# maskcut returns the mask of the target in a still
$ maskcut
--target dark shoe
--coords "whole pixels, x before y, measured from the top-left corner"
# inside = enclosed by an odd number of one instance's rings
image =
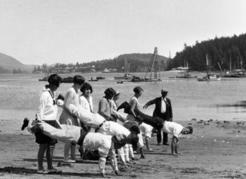
[[[163,145],[167,145],[168,147],[169,143],[163,143]]]
[[[29,123],[29,119],[28,118],[24,118],[23,123],[21,129],[22,131],[27,127]]]

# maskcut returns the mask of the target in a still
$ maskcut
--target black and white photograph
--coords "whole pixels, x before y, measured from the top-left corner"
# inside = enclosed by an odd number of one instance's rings
[[[154,179],[246,179],[246,19],[246,0],[69,0],[0,0],[0,179],[77,179],[81,178]]]

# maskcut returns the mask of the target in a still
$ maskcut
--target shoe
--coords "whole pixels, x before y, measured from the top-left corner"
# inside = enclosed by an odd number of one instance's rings
[[[170,145],[167,143],[163,143],[163,145],[168,145],[166,146]]]
[[[29,123],[29,119],[28,118],[24,118],[23,123],[21,129],[22,131],[27,127]]]
[[[37,172],[39,174],[47,174],[49,172],[43,169],[38,169]]]
[[[53,169],[48,169],[48,174],[62,173],[62,171],[55,168],[51,168]]]
[[[76,163],[76,160],[70,159],[66,159],[68,160],[64,160],[64,163]]]

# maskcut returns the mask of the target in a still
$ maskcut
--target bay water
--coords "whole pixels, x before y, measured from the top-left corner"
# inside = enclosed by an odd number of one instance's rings
[[[97,111],[99,101],[104,95],[104,90],[109,87],[112,87],[118,91],[120,91],[120,98],[118,102],[120,104],[121,102],[128,101],[133,94],[133,88],[136,86],[140,86],[144,89],[144,93],[139,99],[140,104],[144,105],[147,101],[159,96],[161,89],[168,90],[168,96],[171,100],[173,109],[173,121],[187,121],[195,118],[198,120],[207,120],[211,119],[216,120],[237,120],[241,121],[246,119],[246,108],[242,105],[245,99],[246,78],[224,79],[220,81],[200,82],[195,79],[184,79],[168,78],[177,75],[177,72],[161,72],[162,81],[158,82],[142,82],[136,83],[130,82],[126,82],[119,84],[114,80],[114,76],[123,76],[123,74],[117,73],[86,73],[81,74],[88,80],[92,77],[102,76],[106,79],[94,82],[90,82],[93,88],[93,96],[94,110]],[[7,74],[0,74],[0,131],[4,133],[19,133],[23,118],[26,117],[33,119],[38,108],[40,92],[47,82],[41,82],[37,80],[43,77],[43,75],[37,74],[23,74],[19,75]],[[57,91],[57,94],[62,93],[64,96],[66,91],[72,84],[70,83],[63,83]],[[143,109],[143,111],[151,116],[155,106],[151,106],[147,109]],[[138,73],[134,75],[144,76],[144,74]]]

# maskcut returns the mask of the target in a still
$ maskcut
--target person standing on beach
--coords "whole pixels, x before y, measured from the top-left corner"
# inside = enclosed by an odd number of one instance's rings
[[[77,120],[76,114],[74,114],[74,110],[71,110],[70,105],[71,104],[73,104],[75,106],[79,106],[79,92],[81,88],[84,83],[85,79],[80,75],[75,75],[73,79],[73,86],[70,88],[68,90],[65,96],[63,110],[60,117],[60,123],[62,124],[66,124],[71,125],[80,126],[80,122],[78,118]],[[66,143],[64,147],[64,162],[72,163],[70,162],[76,162],[75,151],[76,147],[77,146],[71,143]],[[69,159],[69,150],[71,150],[71,159]]]
[[[166,97],[168,93],[169,92],[165,90],[161,90],[161,97],[158,97],[147,102],[147,103],[142,107],[146,109],[149,106],[153,104],[155,104],[155,108],[153,113],[153,117],[159,117],[165,121],[172,121],[173,116],[172,109],[171,101],[170,99]],[[169,145],[168,142],[168,133],[167,133],[163,131],[163,135],[162,137],[161,130],[160,128],[157,132],[157,142],[159,146],[161,144],[161,140],[162,138],[163,145]]]
[[[46,85],[42,92],[40,96],[40,103],[37,115],[36,116],[37,120],[46,122],[47,123],[55,127],[60,123],[58,122],[57,121],[58,109],[56,104],[55,95],[54,93],[58,88],[61,82],[61,77],[56,74],[53,74],[49,76],[48,81],[48,85]],[[38,161],[38,173],[51,173],[58,172],[58,170],[53,167],[52,163],[53,153],[57,140],[49,137],[40,132],[36,132],[38,133],[35,133],[36,138],[36,142],[39,144],[39,148],[37,157]],[[44,154],[46,151],[47,167],[48,171],[44,170],[43,164],[43,160]]]

